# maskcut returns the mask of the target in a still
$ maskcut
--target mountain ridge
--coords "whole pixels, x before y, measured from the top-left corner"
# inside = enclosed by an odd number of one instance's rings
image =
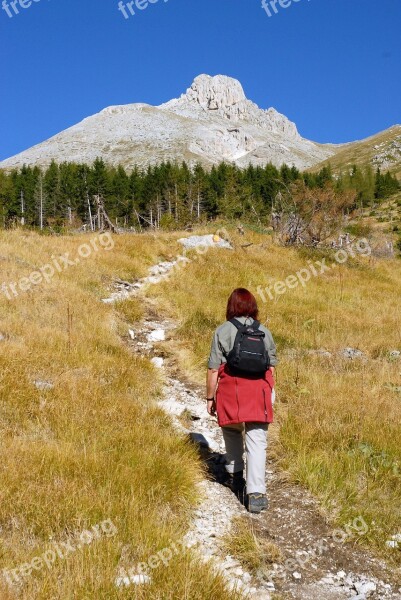
[[[345,144],[331,157],[320,164],[309,169],[313,171],[326,165],[330,164],[334,172],[339,172],[343,170],[351,169],[353,165],[361,167],[365,166],[369,164],[375,169],[379,168],[383,171],[390,170],[400,177],[401,173],[401,125],[397,124],[382,131],[372,135],[366,138]]]
[[[157,106],[144,103],[109,106],[39,144],[1,162],[0,168],[18,168],[24,164],[48,166],[52,160],[74,162],[92,162],[99,156],[112,165],[121,164],[129,169],[136,165],[143,167],[166,160],[185,161],[191,164],[199,162],[208,167],[224,160],[240,165],[273,163],[279,166],[285,162],[300,168],[310,167],[332,155],[334,151],[330,145],[316,144],[300,136],[295,124],[272,108],[265,110],[246,98],[241,82],[223,75],[199,75],[183,95]]]
[[[203,74],[196,77],[188,89],[179,97],[156,106],[141,102],[131,104],[110,106],[36,145],[0,162],[0,169],[20,168],[24,165],[47,167],[53,160],[57,162],[78,162],[91,164],[97,157],[102,157],[106,163],[115,166],[120,164],[130,171],[136,166],[143,168],[165,161],[186,162],[191,166],[200,162],[206,169],[225,160],[243,168],[249,165],[262,166],[270,162],[279,168],[283,163],[304,170],[313,170],[332,161],[337,165],[337,157],[349,149],[358,151],[358,145],[369,143],[385,131],[363,140],[341,144],[324,144],[305,139],[299,134],[296,124],[273,108],[263,109],[247,98],[240,81],[224,75],[211,76]],[[399,146],[397,137],[395,151],[399,151],[401,164],[401,134]],[[391,166],[388,162],[383,161],[384,166]]]

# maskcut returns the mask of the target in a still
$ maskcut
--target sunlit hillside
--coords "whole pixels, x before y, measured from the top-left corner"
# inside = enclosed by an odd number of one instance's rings
[[[0,256],[2,292],[0,296],[0,421],[2,450],[0,496],[0,596],[2,600],[22,599],[132,598],[132,589],[114,587],[120,565],[134,565],[182,538],[197,496],[195,485],[200,476],[200,468],[193,450],[172,429],[169,419],[155,404],[162,383],[148,359],[133,356],[121,339],[142,315],[140,303],[134,300],[114,306],[100,302],[114,278],[133,280],[147,273],[147,267],[172,251],[168,237],[141,236],[117,237],[113,241],[107,236],[46,237],[31,233],[2,231],[0,235]],[[136,590],[136,598],[230,598],[220,580],[187,553],[180,553],[167,568],[155,570],[152,584]],[[78,550],[76,541],[85,531],[94,532],[92,542]],[[47,554],[47,562],[22,575],[21,568]],[[29,291],[26,278],[39,272]],[[47,277],[48,282],[38,280],[40,273]]]
[[[201,259],[197,258],[179,276],[151,289],[152,293],[179,321],[180,358],[186,369],[202,381],[213,328],[223,321],[227,297],[236,286],[245,286],[253,290],[260,304],[261,320],[270,327],[277,342],[281,363],[278,370],[280,451],[283,463],[295,479],[310,488],[339,523],[345,523],[352,516],[363,515],[372,524],[368,540],[382,553],[387,553],[385,541],[400,530],[401,520],[399,497],[401,493],[401,456],[399,442],[401,422],[401,362],[395,350],[401,351],[401,259],[381,260],[358,253],[341,264],[336,263],[334,253],[277,247],[268,237],[247,231],[245,239],[230,233],[237,250],[228,254],[211,250]],[[274,285],[301,271],[310,269],[310,280],[304,285],[278,287],[280,294],[274,293]],[[316,261],[330,266],[321,274]],[[317,275],[312,274],[312,266],[316,267]],[[254,244],[242,249],[246,242]],[[343,352],[347,348],[357,352]]]
[[[91,544],[23,578],[15,589],[1,579],[1,598],[45,599],[54,598],[132,598],[132,589],[115,588],[115,577],[122,562],[135,563],[183,537],[196,503],[201,467],[196,453],[176,432],[155,402],[161,390],[161,379],[146,357],[134,356],[124,343],[129,327],[136,328],[144,310],[142,301],[134,299],[112,305],[101,303],[115,279],[132,282],[146,274],[149,266],[182,254],[177,234],[45,236],[22,231],[3,231],[0,235],[1,292],[0,297],[0,379],[2,447],[0,520],[1,569],[12,570],[49,550],[53,544],[71,541],[77,533],[107,521],[113,525]],[[187,379],[203,382],[212,331],[223,320],[227,297],[235,286],[246,286],[254,292],[260,304],[260,316],[274,334],[281,362],[278,372],[278,401],[274,452],[293,479],[308,487],[320,500],[329,517],[340,524],[361,514],[371,527],[364,542],[394,562],[400,554],[386,547],[386,539],[400,531],[401,455],[399,442],[401,431],[401,363],[397,351],[401,351],[401,259],[379,260],[370,256],[366,242],[356,241],[353,254],[337,260],[331,251],[288,249],[274,243],[271,235],[246,229],[243,237],[229,226],[226,234],[235,248],[188,253],[189,262],[162,282],[144,291],[158,312],[176,320],[175,343],[165,343],[166,356],[170,355]],[[151,584],[135,589],[135,598],[235,598],[235,593],[226,591],[223,582],[188,551],[175,558],[168,569],[156,570]],[[302,269],[304,284],[298,276]]]
[[[328,164],[332,166],[334,172],[345,171],[355,165],[362,167],[369,164],[384,171],[390,170],[398,176],[401,174],[401,125],[395,125],[395,126],[363,140],[351,143],[341,146],[334,156],[314,167],[310,170],[317,170]]]

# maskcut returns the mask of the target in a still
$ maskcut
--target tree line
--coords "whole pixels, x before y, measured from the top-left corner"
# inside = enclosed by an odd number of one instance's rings
[[[400,189],[400,184],[394,175],[367,167],[362,169],[356,166],[341,175],[333,175],[330,166],[326,166],[316,173],[303,172],[284,164],[280,169],[270,164],[263,167],[250,165],[245,170],[224,162],[207,170],[198,163],[192,170],[186,163],[178,164],[167,162],[144,169],[134,168],[129,174],[122,166],[110,167],[99,157],[92,165],[69,163],[58,164],[53,161],[47,169],[27,166],[10,172],[0,171],[0,227],[7,228],[21,225],[43,229],[52,228],[55,232],[67,227],[101,228],[103,222],[99,210],[99,205],[118,227],[138,230],[149,228],[179,229],[217,218],[234,219],[267,223],[283,203],[283,198],[288,200],[296,190],[297,201],[293,207],[300,204],[300,196],[304,203],[315,202],[324,189],[327,199],[334,193],[337,205],[343,210],[351,211],[359,207],[374,206]],[[345,194],[346,202],[339,200]]]

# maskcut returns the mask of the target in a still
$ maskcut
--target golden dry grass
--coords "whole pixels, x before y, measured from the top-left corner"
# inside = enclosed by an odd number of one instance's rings
[[[396,125],[363,140],[350,143],[343,146],[338,150],[335,155],[310,169],[312,171],[317,171],[323,167],[330,164],[335,172],[341,171],[356,165],[363,167],[367,164],[372,164],[375,156],[378,152],[377,146],[380,146],[380,152],[387,150],[387,156],[391,163],[391,170],[398,176],[401,171],[401,166],[400,161],[397,156],[394,156],[394,150],[391,143],[399,141],[401,130],[400,125]]]
[[[281,426],[280,440],[283,465],[290,471],[294,479],[310,488],[340,525],[361,514],[371,526],[363,541],[375,546],[383,554],[399,560],[399,553],[385,549],[385,540],[401,530],[401,448],[399,443],[401,431],[401,362],[389,360],[388,352],[394,349],[401,350],[401,260],[380,261],[370,258],[355,258],[312,279],[305,287],[300,286],[270,300],[266,294],[266,304],[258,297],[262,321],[270,327],[276,340],[281,361],[278,373],[278,400],[277,419]],[[248,287],[257,295],[257,288],[283,279],[308,265],[308,261],[321,260],[323,254],[278,247],[267,237],[248,231],[244,239],[231,234],[237,249],[232,252],[214,249],[201,256],[193,254],[194,261],[176,276],[149,291],[173,314],[180,324],[177,334],[183,368],[196,375],[199,382],[203,381],[213,328],[224,320],[225,306],[229,295],[236,286]],[[367,360],[348,361],[340,357],[338,352],[347,347],[358,348],[366,354]],[[315,356],[308,351],[323,348],[334,354],[331,359]],[[255,244],[244,250],[238,246],[246,242]],[[334,260],[327,254],[328,264]]]
[[[228,554],[234,555],[249,572],[255,573],[275,563],[281,563],[284,557],[280,549],[272,542],[265,538],[263,538],[255,532],[254,525],[251,519],[242,517],[235,520],[232,525],[231,529],[225,540],[225,548]]]
[[[0,343],[0,430],[1,434],[0,533],[0,597],[5,600],[20,598],[24,600],[140,598],[155,599],[236,598],[226,591],[221,580],[186,552],[173,559],[168,567],[154,569],[152,585],[118,589],[113,585],[119,566],[134,565],[181,538],[186,529],[196,497],[195,483],[202,473],[194,450],[175,434],[168,417],[154,405],[160,390],[160,382],[149,360],[132,355],[120,340],[119,333],[126,333],[128,324],[141,317],[142,308],[135,299],[115,306],[100,303],[114,277],[131,281],[146,274],[148,266],[171,256],[171,243],[167,237],[143,236],[116,237],[113,251],[102,249],[53,277],[50,283],[40,285],[11,299],[0,293],[0,333],[5,337]],[[56,257],[67,252],[75,259],[79,245],[89,240],[90,236],[44,237],[33,232],[0,232],[1,283],[17,282]],[[21,586],[9,587],[1,570],[17,568],[42,554],[55,544],[69,540],[73,532],[80,532],[109,518],[117,529],[116,536],[103,536],[81,550],[55,561],[51,569],[43,568],[22,579]],[[52,389],[38,389],[34,381],[52,382]]]

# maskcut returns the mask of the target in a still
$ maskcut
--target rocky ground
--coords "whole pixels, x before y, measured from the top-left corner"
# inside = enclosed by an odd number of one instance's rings
[[[133,352],[149,356],[156,367],[160,369],[164,380],[164,396],[159,405],[171,416],[175,425],[183,435],[189,436],[198,447],[206,466],[208,475],[201,484],[204,501],[195,516],[185,541],[188,547],[197,547],[205,560],[213,560],[213,565],[223,573],[232,588],[239,588],[250,598],[266,599],[281,598],[305,600],[364,600],[401,599],[401,583],[386,565],[353,543],[365,530],[363,521],[352,522],[345,530],[334,531],[322,514],[316,501],[303,489],[293,484],[272,458],[268,460],[266,475],[268,484],[269,510],[259,515],[249,515],[242,504],[229,489],[221,485],[224,478],[224,446],[221,432],[214,417],[207,416],[204,398],[204,391],[187,382],[173,366],[169,358],[164,358],[161,343],[171,335],[176,325],[171,321],[157,316],[157,311],[146,299],[146,286],[156,283],[175,267],[173,262],[154,266],[148,277],[132,285],[120,283],[116,291],[104,302],[111,302],[139,293],[148,307],[148,315],[138,328],[129,330],[127,340]],[[284,558],[282,562],[252,574],[246,571],[235,557],[226,555],[223,541],[230,529],[233,519],[241,516],[248,518],[261,538],[266,538],[280,548]]]

